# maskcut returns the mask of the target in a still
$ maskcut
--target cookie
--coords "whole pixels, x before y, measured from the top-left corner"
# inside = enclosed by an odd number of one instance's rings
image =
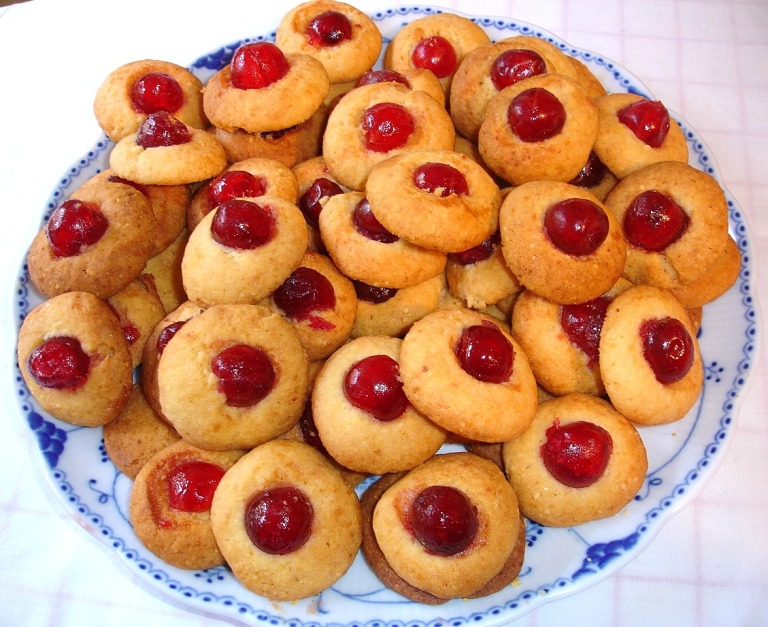
[[[319,155],[296,164],[292,169],[298,185],[298,198],[297,203],[306,221],[309,238],[309,248],[316,252],[326,253],[319,229],[319,215],[324,205],[331,196],[351,191],[339,185],[327,167],[323,157]]]
[[[152,277],[157,292],[166,312],[171,312],[188,299],[184,290],[181,272],[181,263],[189,234],[186,227],[173,243],[158,254],[149,258],[141,274]]]
[[[672,293],[690,313],[691,308],[698,308],[717,299],[730,289],[735,283],[741,271],[742,256],[738,245],[733,238],[729,237],[725,248],[723,252],[700,278],[681,286],[670,288]]]
[[[358,498],[352,488],[323,456],[310,445],[280,438],[258,446],[241,458],[222,480],[214,496],[211,513],[213,531],[222,553],[236,578],[246,589],[269,599],[290,601],[312,596],[331,586],[349,569],[359,550],[362,524]],[[278,515],[286,522],[276,529],[269,519]]]

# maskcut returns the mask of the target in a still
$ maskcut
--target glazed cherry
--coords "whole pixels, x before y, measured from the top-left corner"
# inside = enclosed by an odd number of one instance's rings
[[[483,261],[491,258],[494,253],[496,248],[500,243],[500,232],[498,231],[491,236],[476,246],[464,251],[457,253],[449,253],[448,257],[452,261],[461,265],[469,265]]]
[[[412,502],[410,516],[414,536],[428,552],[442,556],[456,555],[469,547],[475,539],[479,525],[477,511],[467,496],[456,488],[450,486],[434,485],[422,490]]]
[[[376,104],[365,110],[363,115],[362,126],[366,148],[374,152],[383,153],[405,146],[414,130],[415,126],[413,118],[406,108],[399,104],[385,102]]]
[[[606,167],[593,151],[592,151],[585,165],[576,177],[570,181],[571,185],[587,188],[593,187],[599,184],[603,179],[607,171]]]
[[[219,175],[212,180],[208,189],[209,202],[212,207],[216,207],[228,200],[239,198],[253,198],[262,196],[266,193],[267,183],[263,177],[257,177],[247,171],[233,170]]]
[[[314,514],[312,506],[306,495],[298,487],[278,485],[257,493],[247,505],[244,516],[244,525],[249,538],[257,548],[268,554],[283,555],[296,551],[308,540],[311,534]]]
[[[400,73],[393,70],[379,69],[381,70],[370,70],[366,72],[357,80],[356,85],[357,87],[365,85],[386,82],[396,82],[410,88],[410,82]]]
[[[303,441],[324,454],[327,455],[327,450],[319,435],[314,419],[310,400],[306,404],[299,421],[299,427]]]
[[[117,183],[131,186],[145,196],[149,195],[148,194],[146,186],[115,175],[110,175],[107,179],[108,182]]]
[[[191,133],[186,125],[165,111],[149,114],[142,123],[137,133],[136,144],[146,149],[158,147],[166,147],[185,144],[191,141]]]
[[[437,162],[429,162],[423,164],[414,170],[412,177],[413,184],[422,191],[442,197],[446,197],[452,194],[460,196],[469,195],[469,186],[466,178],[462,172],[450,165]]]
[[[510,379],[514,363],[514,350],[512,345],[496,325],[491,323],[468,326],[462,333],[455,349],[455,353],[463,370],[479,381],[491,383],[502,383]]]
[[[310,21],[306,31],[308,41],[311,45],[323,47],[332,47],[351,39],[352,35],[352,26],[348,18],[342,13],[335,11],[327,11],[318,15]]]
[[[670,119],[668,111],[660,101],[639,100],[621,109],[617,114],[619,121],[630,129],[636,137],[652,148],[657,148],[661,146],[666,138],[670,128]]]
[[[174,113],[184,105],[184,94],[178,82],[172,77],[166,74],[153,72],[144,75],[135,82],[131,91],[131,101],[134,109],[138,112],[148,114],[163,111]]]
[[[172,509],[193,513],[205,512],[210,510],[212,500],[216,489],[225,472],[223,468],[211,463],[195,460],[184,462],[175,467],[167,476],[167,481],[169,504]]]
[[[395,243],[399,238],[383,227],[371,210],[368,200],[364,197],[356,206],[353,212],[353,223],[357,231],[366,238],[382,243]]]
[[[665,194],[656,190],[648,190],[638,195],[632,202],[625,213],[623,219],[623,229],[629,243],[634,246],[652,252],[660,252],[678,240],[683,234],[687,228],[689,220],[685,211],[673,200]]]
[[[674,318],[667,317],[660,319],[654,319],[646,321],[640,326],[640,335],[643,345],[643,353],[657,380],[663,384],[671,384],[685,377],[692,367],[694,359],[694,345],[690,334],[682,322]]]
[[[501,90],[526,78],[546,73],[547,69],[545,61],[539,54],[532,50],[512,49],[501,53],[493,62],[490,69],[490,78],[497,90]]]
[[[550,92],[542,88],[532,88],[522,92],[513,98],[508,108],[507,115],[508,124],[521,141],[528,143],[534,143],[544,141],[557,135],[563,128],[566,118],[566,112],[561,102]]]
[[[211,226],[212,238],[224,246],[242,250],[255,249],[269,242],[274,235],[275,221],[271,212],[257,203],[241,199],[227,200],[217,208]]]
[[[162,354],[166,347],[169,341],[173,338],[180,328],[186,324],[186,320],[174,322],[164,327],[158,335],[156,343],[156,349],[159,354]]]
[[[599,360],[599,344],[600,336],[607,309],[610,303],[610,299],[603,297],[598,298],[578,304],[562,305],[560,319],[561,325],[571,343],[587,355],[589,367],[594,366]]]
[[[109,225],[108,220],[97,204],[74,199],[70,199],[62,203],[52,214],[47,224],[46,231],[47,239],[52,253],[57,257],[69,257],[79,255],[85,247],[95,244],[103,237]]]
[[[372,286],[363,282],[354,280],[353,283],[357,298],[364,301],[375,304],[383,303],[397,295],[398,289],[394,288]]]
[[[575,488],[585,488],[596,482],[603,474],[612,454],[613,444],[611,436],[605,429],[591,422],[579,421],[562,425],[556,420],[546,431],[546,441],[540,448],[541,457],[550,474],[558,481],[564,485]]]
[[[405,412],[409,404],[402,387],[402,383],[399,379],[400,372],[398,363],[392,358],[386,355],[372,355],[361,360],[354,364],[347,372],[344,379],[343,389],[346,397],[352,405],[370,414],[377,420],[384,422],[389,422],[398,418]]]
[[[299,199],[298,205],[308,223],[317,229],[319,222],[319,216],[322,210],[324,202],[331,197],[343,193],[342,188],[336,183],[328,178],[320,177],[314,181],[306,190]]]
[[[585,199],[577,198],[571,198],[552,205],[546,212],[544,218],[544,226],[545,232],[552,244],[561,251],[571,256],[583,256],[593,253],[605,240],[608,234],[610,224],[605,211],[593,202]]]
[[[88,377],[90,366],[90,357],[85,353],[79,340],[68,336],[58,336],[46,340],[34,349],[28,357],[27,364],[30,373],[34,380],[42,387],[56,389],[75,389],[83,385]]]
[[[457,65],[457,57],[456,52],[453,46],[448,40],[441,36],[437,35],[422,39],[414,48],[411,55],[411,60],[415,68],[427,69],[431,71],[439,78],[444,78],[455,72]]]
[[[261,401],[270,393],[276,382],[276,374],[270,358],[262,349],[244,344],[236,344],[221,351],[211,360],[211,368],[218,381],[217,389],[226,396],[226,401],[229,406],[238,407],[250,407]]]
[[[231,84],[238,89],[259,89],[267,87],[284,77],[290,69],[290,65],[284,54],[275,44],[268,42],[257,42],[240,46],[234,54],[231,63]]]
[[[335,292],[332,284],[323,274],[311,268],[300,266],[289,277],[273,294],[274,303],[289,317],[299,321],[309,319],[314,312],[332,310],[336,304]]]

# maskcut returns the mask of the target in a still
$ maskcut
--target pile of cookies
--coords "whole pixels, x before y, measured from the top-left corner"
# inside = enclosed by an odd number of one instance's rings
[[[584,64],[541,39],[517,35],[494,43],[476,22],[446,12],[413,19],[387,43],[369,16],[338,0],[311,0],[285,13],[273,42],[245,43],[205,85],[187,69],[166,61],[140,60],[113,70],[95,94],[94,115],[114,145],[108,169],[93,177],[57,207],[30,246],[27,265],[32,283],[46,300],[27,315],[18,335],[18,361],[27,385],[41,408],[60,421],[103,429],[106,450],[117,467],[134,481],[129,514],[139,540],[161,559],[180,568],[203,569],[226,564],[245,588],[273,600],[295,600],[316,594],[338,581],[361,551],[384,585],[419,603],[493,594],[515,580],[525,559],[525,520],[565,527],[612,516],[626,506],[644,483],[648,461],[639,429],[682,419],[696,402],[704,385],[697,333],[702,308],[732,287],[740,268],[739,250],[729,233],[725,195],[713,178],[688,165],[687,141],[663,104],[634,94],[608,93]],[[444,451],[447,442],[467,449]]]

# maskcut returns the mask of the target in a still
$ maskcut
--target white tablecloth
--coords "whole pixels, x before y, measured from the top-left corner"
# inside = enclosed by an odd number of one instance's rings
[[[22,426],[9,387],[15,340],[8,301],[19,265],[38,225],[41,212],[58,178],[101,134],[90,112],[94,91],[109,71],[120,64],[140,58],[166,59],[185,65],[203,53],[230,42],[271,30],[292,3],[221,0],[212,3],[131,1],[35,0],[0,10],[0,244],[4,300],[1,384],[5,409],[0,422],[0,624],[18,626],[163,625],[167,627],[224,624],[180,609],[147,591],[58,505],[44,479],[28,431]],[[752,0],[636,0],[446,1],[430,3],[478,15],[499,15],[536,24],[578,47],[597,51],[630,69],[670,108],[687,120],[712,148],[725,183],[740,204],[750,226],[758,273],[766,277],[768,238],[768,77],[768,3]],[[763,342],[748,387],[740,401],[739,418],[723,463],[697,498],[667,524],[648,548],[628,566],[582,593],[550,603],[519,619],[514,625],[768,625],[768,445],[766,348]],[[355,2],[361,9],[374,10],[405,3],[385,0]],[[755,281],[761,301],[768,303],[768,283]]]

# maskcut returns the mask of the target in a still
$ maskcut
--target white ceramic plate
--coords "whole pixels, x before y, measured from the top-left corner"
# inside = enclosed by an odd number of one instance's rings
[[[669,517],[693,498],[721,460],[734,428],[735,406],[753,364],[753,353],[759,325],[752,287],[751,239],[735,200],[727,193],[731,230],[743,254],[743,265],[737,284],[715,303],[706,306],[699,340],[705,365],[705,386],[699,402],[682,421],[666,426],[640,429],[649,453],[649,472],[641,491],[625,509],[613,518],[567,529],[550,529],[529,523],[527,530],[527,555],[518,582],[493,596],[471,601],[457,600],[438,607],[416,605],[383,588],[359,555],[349,572],[330,589],[315,597],[296,603],[275,603],[247,592],[224,567],[201,571],[185,571],[168,566],[145,549],[133,533],[127,511],[131,483],[107,458],[100,429],[78,428],[60,422],[45,414],[31,397],[16,367],[14,384],[20,417],[36,440],[45,473],[55,493],[81,525],[112,550],[115,556],[150,588],[195,612],[253,625],[393,627],[399,625],[460,626],[470,624],[486,627],[511,621],[545,602],[579,591],[603,579],[633,559],[649,543]],[[475,18],[494,40],[522,34],[544,38],[588,65],[610,91],[631,91],[650,96],[647,89],[633,74],[602,56],[571,47],[553,35],[534,26],[502,18]],[[104,137],[62,177],[45,208],[43,219],[83,182],[107,166],[111,143]],[[437,11],[427,6],[386,10],[372,15],[387,42],[405,23]],[[274,33],[237,42],[197,60],[190,68],[204,80],[228,61],[239,44],[257,40],[273,40]],[[690,164],[719,178],[712,155],[697,133],[684,121],[678,118],[690,148]],[[23,266],[19,274],[14,307],[17,327],[33,307],[41,302]]]

